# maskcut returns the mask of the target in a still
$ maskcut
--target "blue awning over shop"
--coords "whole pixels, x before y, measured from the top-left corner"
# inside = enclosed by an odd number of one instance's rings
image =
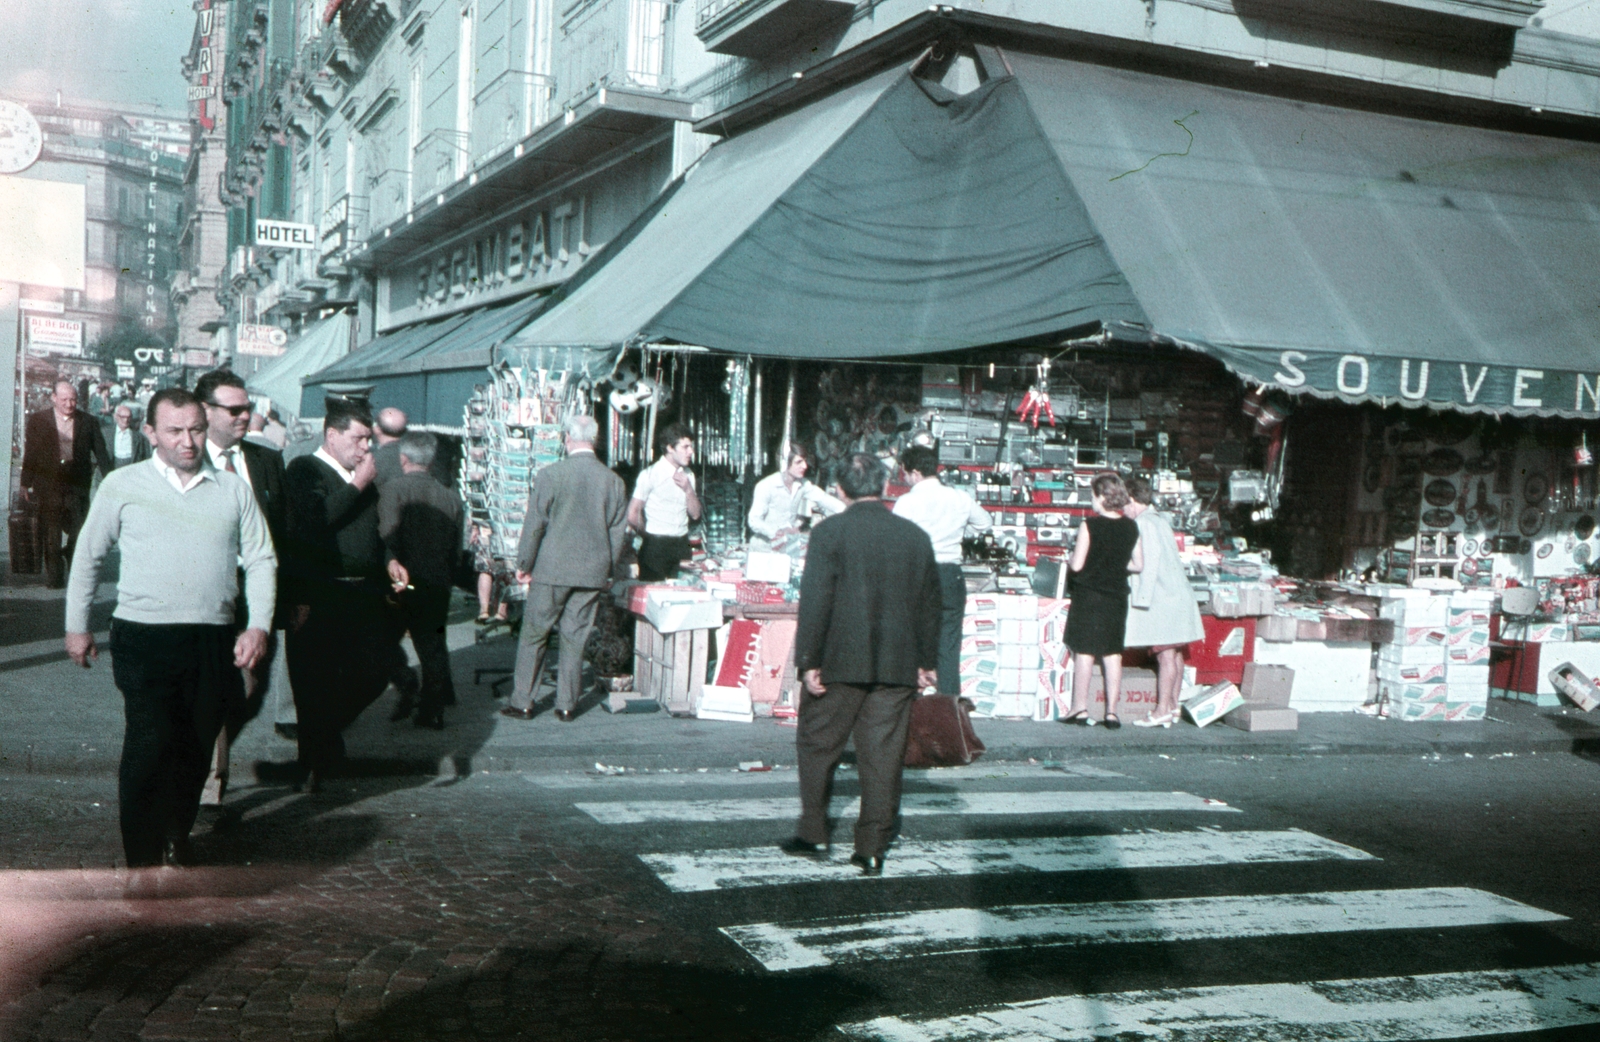
[[[718,144],[561,293],[562,299],[506,344],[505,349],[610,348],[638,342],[679,342],[739,353],[820,358],[912,356],[1102,329],[1128,343],[1172,343],[1208,352],[1249,380],[1326,397],[1514,413],[1600,416],[1600,145],[1316,104],[1075,61],[1007,52],[1007,71],[961,97],[893,69]]]
[[[404,327],[385,333],[336,363],[303,378],[302,404],[308,415],[321,415],[323,400],[331,387],[371,387],[370,398],[374,408],[398,407],[416,422],[461,426],[463,410],[475,384],[485,382],[495,348],[545,306],[549,298],[538,294]]]
[[[304,374],[324,369],[346,355],[349,350],[352,316],[345,311],[310,325],[289,347],[285,353],[259,369],[246,379],[247,388],[253,395],[267,397],[285,419],[298,414],[301,403],[301,378]]]

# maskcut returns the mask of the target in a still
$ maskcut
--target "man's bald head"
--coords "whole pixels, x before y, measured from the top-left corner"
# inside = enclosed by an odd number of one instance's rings
[[[386,444],[397,440],[406,433],[408,422],[406,414],[398,408],[390,407],[382,409],[377,415],[375,433],[380,444]]]

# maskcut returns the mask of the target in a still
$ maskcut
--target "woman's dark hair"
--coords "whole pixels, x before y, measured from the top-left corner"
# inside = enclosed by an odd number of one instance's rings
[[[1153,505],[1153,492],[1149,481],[1139,476],[1131,476],[1124,481],[1128,495],[1131,499],[1145,505]]]
[[[1091,486],[1094,494],[1101,498],[1106,508],[1112,510],[1119,510],[1128,503],[1130,498],[1121,478],[1113,473],[1102,473],[1094,479]]]
[[[837,482],[848,499],[855,500],[882,496],[887,483],[888,471],[884,464],[874,456],[856,452],[836,473]]]

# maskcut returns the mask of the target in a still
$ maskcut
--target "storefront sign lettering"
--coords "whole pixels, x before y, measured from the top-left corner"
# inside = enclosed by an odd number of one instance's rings
[[[1293,392],[1353,400],[1388,401],[1401,404],[1468,407],[1489,411],[1530,411],[1595,418],[1600,416],[1600,372],[1563,371],[1550,368],[1386,356],[1379,354],[1298,349],[1256,349],[1196,344],[1248,379]]]

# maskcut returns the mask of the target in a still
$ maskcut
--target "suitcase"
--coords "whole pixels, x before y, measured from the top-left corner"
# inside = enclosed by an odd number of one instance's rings
[[[21,575],[35,575],[40,572],[42,564],[39,543],[39,529],[37,513],[13,508],[9,516],[9,556],[11,573]]]

